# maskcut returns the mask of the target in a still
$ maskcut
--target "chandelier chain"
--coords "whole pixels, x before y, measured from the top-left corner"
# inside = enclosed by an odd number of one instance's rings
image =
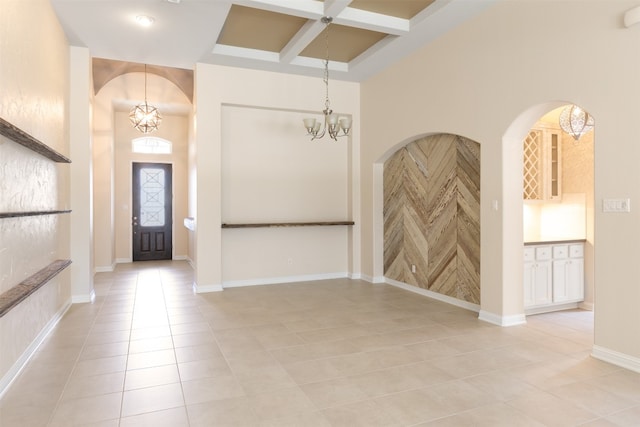
[[[144,64],[144,96],[145,104],[147,104],[147,66],[148,65]]]
[[[329,26],[331,22],[327,21],[325,28],[325,44],[326,54],[324,62],[324,76],[323,80],[325,84],[325,109],[328,110],[330,109],[329,90]]]
[[[330,106],[329,91],[329,63],[330,59],[329,44],[329,26],[333,19],[332,17],[326,16],[321,19],[321,23],[325,24],[324,33],[326,56],[321,60],[324,66],[323,75],[323,81],[325,85],[325,108],[322,113],[324,117],[324,123],[313,118],[304,118],[303,122],[308,135],[312,137],[311,140],[322,139],[326,132],[332,140],[337,141],[338,137],[348,136],[352,125],[352,119],[349,117],[341,117],[333,113]],[[317,38],[322,36],[321,32]]]

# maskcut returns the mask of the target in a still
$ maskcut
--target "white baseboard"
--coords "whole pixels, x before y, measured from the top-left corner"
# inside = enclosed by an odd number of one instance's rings
[[[349,273],[347,277],[350,279],[355,280],[361,280],[363,279],[363,275],[360,273]]]
[[[27,348],[0,380],[0,399],[3,395],[9,387],[36,352],[39,347],[53,329],[62,318],[71,306],[71,300],[68,300],[61,308],[49,321]]]
[[[72,299],[71,300],[72,304],[81,303],[91,303],[95,301],[96,293],[95,295],[95,290],[92,289],[90,293],[89,294],[77,295],[72,295]]]
[[[193,270],[196,270],[196,264],[191,258],[187,257],[187,261]]]
[[[110,266],[96,266],[94,269],[94,273],[111,272],[113,272],[115,269],[116,263],[114,263]]]
[[[188,260],[188,256],[186,255],[174,255],[173,254],[172,259],[178,261],[183,261]]]
[[[366,281],[370,283],[373,283],[373,277],[365,274],[360,274],[361,278],[360,276],[361,280],[362,280]]]
[[[594,303],[592,302],[580,302],[578,305],[579,308],[588,311],[594,311]]]
[[[218,292],[223,291],[223,289],[222,285],[218,284],[203,285],[199,285],[195,282],[193,282],[193,292],[197,294],[201,293]]]
[[[222,283],[223,288],[227,288],[251,286],[255,286],[276,284],[313,281],[343,278],[348,278],[348,273],[344,272],[340,272],[338,273],[329,273],[313,275],[290,276],[267,278],[232,281],[226,281]]]
[[[396,287],[425,296],[443,302],[475,312],[480,312],[480,306],[476,304],[471,303],[424,289],[391,279],[385,277],[385,283],[389,284]]]
[[[133,262],[131,258],[116,258],[115,263],[116,261],[116,264],[132,263]]]
[[[381,284],[386,283],[385,278],[384,276],[373,276],[361,274],[361,279],[374,284]]]
[[[505,327],[526,324],[526,316],[523,314],[507,316],[503,316],[486,311],[480,309],[478,319],[496,325]]]
[[[546,313],[574,309],[578,308],[579,306],[577,302],[570,302],[568,303],[556,304],[548,305],[537,307],[529,308],[525,309],[525,314],[530,315]]]
[[[596,345],[594,344],[591,355],[595,358],[635,372],[640,373],[640,358],[635,357]]]

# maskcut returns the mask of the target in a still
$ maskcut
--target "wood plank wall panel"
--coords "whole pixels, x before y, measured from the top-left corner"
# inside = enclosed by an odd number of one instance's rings
[[[384,240],[385,244],[384,253],[384,271],[389,273],[390,277],[400,277],[404,280],[404,273],[406,269],[406,264],[403,241],[404,239],[404,223],[403,219],[405,206],[405,194],[403,189],[404,177],[404,170],[403,166],[406,150],[401,150],[385,163],[384,168],[384,176],[385,178],[383,188],[384,203],[383,215],[385,220],[384,231]]]
[[[384,268],[386,277],[476,304],[480,302],[479,265],[480,255],[479,200],[480,194],[480,153],[479,144],[462,137],[446,134],[440,134],[414,141],[401,149],[384,164]],[[416,265],[416,273],[411,272],[411,265]]]

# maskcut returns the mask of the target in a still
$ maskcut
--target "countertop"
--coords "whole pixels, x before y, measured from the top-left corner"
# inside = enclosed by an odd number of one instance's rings
[[[586,239],[582,238],[583,239],[570,239],[552,240],[548,240],[534,241],[524,242],[524,246],[533,245],[559,244],[582,243],[586,242]]]

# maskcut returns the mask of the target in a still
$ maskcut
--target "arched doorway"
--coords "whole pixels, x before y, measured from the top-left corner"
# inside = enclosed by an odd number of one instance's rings
[[[532,197],[539,200],[524,201],[528,188],[523,183],[527,168],[526,140],[533,132],[542,128],[559,129],[558,117],[566,102],[551,102],[532,107],[520,115],[507,130],[502,140],[504,185],[503,202],[504,215],[503,228],[505,236],[523,236],[522,239],[513,238],[505,239],[503,262],[505,273],[503,300],[506,308],[523,313],[520,320],[524,323],[524,315],[578,306],[588,310],[593,309],[594,295],[594,237],[593,132],[583,138],[582,145],[560,130],[555,161],[564,157],[563,167],[554,173],[560,174],[553,178],[563,180],[566,185],[554,181],[554,190],[540,191],[540,196]],[[559,243],[558,254],[572,242],[584,240],[584,301],[562,305],[560,296],[554,306],[552,282],[549,283],[549,301],[541,299],[532,303],[530,295],[525,295],[525,286],[510,286],[514,283],[523,284],[528,278],[524,263],[525,257],[534,253],[529,246],[526,250],[523,245],[541,244],[550,252],[547,273],[550,281],[560,270],[561,259],[554,265],[553,252],[553,243]],[[521,177],[516,184],[509,183],[506,177]],[[543,173],[552,173],[548,168]],[[551,161],[551,153],[547,160]]]

